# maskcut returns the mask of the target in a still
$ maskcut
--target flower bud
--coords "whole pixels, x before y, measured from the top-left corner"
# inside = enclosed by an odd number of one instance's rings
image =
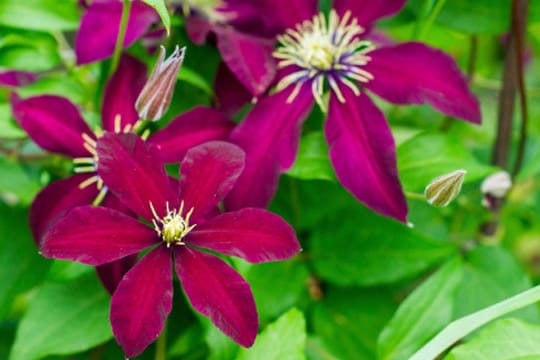
[[[425,196],[427,200],[431,205],[441,207],[446,206],[457,197],[460,192],[466,171],[461,169],[438,177],[431,181],[425,188]]]
[[[489,176],[482,182],[481,187],[481,191],[484,195],[488,195],[497,198],[503,198],[511,187],[512,185],[512,181],[509,174],[505,171],[499,171]]]
[[[161,45],[159,57],[153,71],[142,90],[137,99],[135,106],[141,119],[155,121],[161,118],[168,108],[172,97],[177,77],[177,75],[184,58],[185,48],[180,49],[177,45],[174,52],[164,62],[165,52],[165,48]]]

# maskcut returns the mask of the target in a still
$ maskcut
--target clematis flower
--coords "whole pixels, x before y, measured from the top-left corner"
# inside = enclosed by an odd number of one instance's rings
[[[275,192],[279,176],[293,164],[300,134],[300,127],[315,101],[327,114],[324,130],[330,153],[330,159],[340,183],[361,202],[381,214],[406,222],[407,206],[396,168],[395,144],[390,129],[383,114],[372,101],[367,93],[372,93],[396,104],[429,104],[440,112],[478,124],[481,118],[477,99],[470,91],[464,77],[453,59],[441,51],[416,42],[412,42],[377,48],[369,37],[374,24],[379,18],[396,14],[403,6],[406,0],[356,1],[335,0],[329,16],[317,12],[316,1],[288,0],[284,1],[261,1],[264,15],[282,24],[282,34],[277,37],[278,47],[274,54],[279,70],[276,93],[258,102],[240,125],[231,133],[231,140],[246,151],[246,169],[226,200],[227,209],[235,209],[247,206],[267,206]],[[328,104],[324,95],[326,91],[330,92]]]
[[[4,71],[0,70],[0,87],[17,87],[26,85],[35,82],[39,76],[35,73],[25,71],[9,70]]]
[[[101,207],[85,206],[74,209],[48,230],[40,249],[44,256],[77,261],[92,265],[107,263],[149,248],[149,252],[125,275],[112,296],[110,318],[114,335],[127,357],[137,356],[158,337],[171,310],[173,293],[172,278],[173,265],[187,297],[195,310],[210,318],[217,327],[240,345],[248,347],[253,344],[258,328],[258,321],[254,300],[248,284],[234,269],[206,249],[229,255],[237,256],[254,263],[286,259],[296,254],[300,248],[293,229],[281,218],[263,209],[248,208],[212,217],[217,206],[231,188],[243,169],[244,151],[229,143],[214,141],[197,146],[187,152],[180,169],[181,176],[178,188],[172,187],[156,148],[133,134],[106,134],[98,140],[99,174],[113,193],[127,206],[146,221],[141,222],[118,211]]]
[[[11,101],[14,117],[20,125],[39,146],[48,151],[69,157],[73,159],[75,175],[53,182],[44,188],[36,197],[30,209],[30,224],[35,242],[39,244],[46,229],[61,218],[72,208],[92,203],[119,209],[124,208],[115,197],[107,194],[107,189],[97,172],[96,149],[97,141],[103,132],[100,128],[94,133],[87,125],[75,105],[63,97],[46,95],[33,97],[23,100],[13,94]],[[189,148],[208,140],[225,138],[234,124],[220,113],[206,107],[197,107],[174,119],[170,124],[151,136],[148,140],[160,148],[162,158],[168,162],[179,162]],[[106,85],[102,107],[101,117],[103,130],[116,133],[131,132],[139,120],[134,104],[146,80],[146,66],[134,58],[126,55],[122,57],[118,69]],[[102,279],[109,290],[114,288],[118,275],[109,282],[105,273]],[[122,271],[112,269],[112,273],[121,275]]]

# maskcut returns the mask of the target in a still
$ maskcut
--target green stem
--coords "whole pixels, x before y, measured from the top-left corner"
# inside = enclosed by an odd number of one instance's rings
[[[167,334],[167,323],[165,323],[164,327],[162,332],[158,338],[156,343],[155,360],[166,360],[166,356]]]
[[[405,196],[410,199],[426,201],[426,198],[424,194],[415,193],[413,192],[409,192],[405,191]]]
[[[414,30],[413,37],[416,40],[421,40],[432,25],[440,12],[446,1],[447,0],[435,0],[435,4],[433,7],[433,1],[427,1],[424,6],[421,17],[421,21],[418,22]]]
[[[109,75],[112,75],[116,69],[118,65],[122,50],[126,31],[128,23],[129,15],[131,7],[131,0],[123,0],[123,8],[122,12],[120,25],[116,43],[111,64],[110,68]]]
[[[499,317],[509,313],[540,301],[540,285],[477,312],[454,321],[448,325],[445,329],[432,339],[410,358],[410,360],[434,359],[441,354],[448,348],[467,335],[489,322]]]

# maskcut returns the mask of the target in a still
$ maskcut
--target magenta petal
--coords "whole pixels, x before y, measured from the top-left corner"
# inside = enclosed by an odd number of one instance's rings
[[[82,18],[80,26],[76,36],[75,46],[75,50],[77,58],[77,64],[80,65],[107,58],[113,54],[118,34],[122,11],[122,1],[99,0],[93,0]],[[152,8],[141,1],[132,1],[128,23],[123,44],[124,48],[132,44],[147,31],[151,24],[159,20],[157,13]]]
[[[26,85],[35,82],[38,78],[37,74],[31,72],[11,70],[6,71],[0,71],[0,87],[4,86],[11,87],[17,87]]]
[[[193,109],[177,117],[164,128],[152,135],[148,141],[158,146],[163,161],[169,163],[180,162],[184,157],[187,151],[191,148],[210,140],[225,140],[235,124],[220,112],[213,109],[201,106],[198,106]]]
[[[198,45],[204,44],[211,31],[213,30],[213,26],[211,22],[203,18],[195,16],[190,16],[186,18],[186,29],[189,39],[194,43]]]
[[[44,257],[76,261],[91,265],[99,265],[113,261],[129,255],[134,254],[157,243],[157,235],[154,229],[116,210],[93,206],[82,206],[72,210],[62,219],[50,227],[43,239],[41,246],[41,252]]]
[[[407,0],[334,0],[332,4],[334,8],[341,17],[348,11],[352,12],[352,17],[357,19],[359,24],[364,27],[368,27],[381,18],[393,15],[397,13],[402,9]]]
[[[248,34],[235,31],[234,29],[224,26],[215,26],[214,28],[217,38],[217,45],[223,59],[231,71],[244,86],[249,90],[252,95],[257,97],[264,93],[274,80],[276,73],[276,62],[272,55],[275,45],[273,40],[252,36]]]
[[[79,189],[79,184],[88,179],[89,175],[78,174],[65,179],[53,182],[47,186],[37,195],[32,204],[29,217],[30,224],[35,242],[39,245],[42,237],[50,226],[65,215],[68,211],[76,207],[84,205],[88,205],[95,199],[98,194],[97,188],[93,185],[88,186],[83,189]]]
[[[247,208],[234,212],[226,213],[196,226],[189,235],[188,242],[198,246],[213,250],[227,255],[238,256],[250,262],[255,263],[289,259],[301,250],[293,228],[280,217],[263,209]]]
[[[138,136],[134,134],[122,134],[106,133],[98,139],[97,150],[99,159],[98,164],[98,173],[108,187],[127,207],[150,222],[153,218],[150,202],[159,216],[165,215],[167,201],[173,209],[177,206],[176,199],[172,190],[162,162],[160,160],[158,149],[154,146],[145,142]]]
[[[112,295],[125,274],[133,267],[137,260],[137,254],[134,254],[109,263],[104,264],[96,267],[96,271],[103,285],[108,292]]]
[[[103,129],[114,132],[121,132],[125,129],[126,125],[133,125],[140,119],[135,108],[135,102],[147,79],[146,74],[147,70],[146,65],[130,55],[123,55],[120,60],[117,70],[109,80],[105,88],[101,114],[102,116]],[[115,118],[119,115],[119,123],[115,126]]]
[[[463,119],[475,123],[481,123],[481,117],[478,100],[470,90],[464,76],[455,62],[451,57],[443,52],[420,43],[411,42],[389,47],[377,49],[368,54],[372,59],[363,69],[375,76],[373,80],[365,84],[367,88],[388,101],[399,104],[419,104],[428,103],[438,110],[445,114]]]
[[[311,20],[318,11],[318,0],[258,0],[259,5],[261,10],[261,14],[268,27],[276,29],[280,29],[280,33],[285,31],[287,28],[294,29],[298,23],[299,24],[306,20]]]
[[[246,166],[232,191],[228,195],[225,201],[226,209],[235,210],[245,207],[266,207],[274,195],[280,174],[291,167],[295,159],[300,135],[301,124],[308,115],[313,103],[313,99],[309,86],[304,86],[291,104],[286,103],[290,90],[281,91],[258,102],[248,114],[244,120],[231,134],[231,141],[240,146],[246,153]]]
[[[346,103],[340,103],[335,94],[331,95],[327,120],[325,126],[325,134],[330,150],[330,158],[338,178],[342,185],[347,189],[360,201],[372,209],[384,215],[406,222],[407,210],[407,204],[398,177],[394,141],[389,127],[383,114],[363,92],[357,97],[349,88],[342,86],[342,90]]]
[[[216,99],[216,107],[221,111],[230,116],[232,116],[240,111],[243,106],[249,103],[252,98],[250,93],[223,62],[219,63],[214,83],[214,91]]]
[[[88,150],[83,146],[84,142],[82,135],[84,133],[94,138],[93,133],[83,119],[75,106],[67,99],[59,96],[45,95],[33,97],[24,100],[13,94],[10,99],[12,107],[13,115],[22,128],[27,132],[34,142],[45,150],[65,155],[71,157],[86,157],[90,156]]]
[[[254,300],[248,283],[232,268],[217,257],[194,250],[187,247],[175,247],[175,269],[185,292],[194,309],[204,315],[209,317],[216,327],[239,344],[245,347],[252,346],[258,330],[258,318]]]
[[[180,182],[180,193],[186,210],[193,209],[193,218],[195,219],[206,214],[216,206],[226,195],[234,185],[244,166],[245,154],[240,148],[230,143],[219,141],[211,141],[191,149],[187,153],[182,163],[180,170],[181,175]]]
[[[122,348],[126,356],[130,358],[138,355],[157,338],[163,329],[166,320],[172,308],[173,289],[172,282],[172,271],[171,252],[163,246],[159,246],[144,257],[124,276],[113,295],[111,302],[110,320],[115,338]]]

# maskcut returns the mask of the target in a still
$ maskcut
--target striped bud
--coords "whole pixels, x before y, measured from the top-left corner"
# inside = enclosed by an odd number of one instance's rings
[[[465,170],[461,169],[438,177],[430,182],[425,189],[425,196],[427,200],[431,205],[441,207],[447,206],[452,201],[459,195],[466,172]]]
[[[153,71],[142,90],[137,99],[135,106],[141,119],[154,121],[159,120],[168,109],[173,93],[177,75],[184,58],[185,48],[179,49],[178,45],[168,59],[164,60],[165,56],[165,48],[161,45],[159,57]]]

